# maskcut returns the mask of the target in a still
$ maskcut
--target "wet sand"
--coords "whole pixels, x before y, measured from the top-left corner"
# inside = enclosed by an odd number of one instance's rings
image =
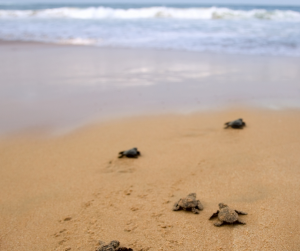
[[[201,53],[167,50],[110,48],[104,48],[77,46],[61,46],[48,44],[28,43],[6,43],[0,41],[0,121],[0,135],[14,133],[23,130],[46,130],[66,131],[96,121],[145,114],[154,114],[175,113],[184,114],[202,110],[208,110],[232,107],[240,107],[240,105],[278,109],[300,107],[300,89],[299,85],[300,73],[299,69],[300,58],[244,55],[232,55],[212,53]]]
[[[260,109],[231,109],[226,111],[204,112],[187,115],[161,115],[120,119],[86,127],[63,136],[46,138],[36,135],[10,138],[0,142],[0,223],[0,250],[93,250],[99,240],[107,242],[116,239],[123,245],[138,250],[300,250],[299,182],[300,172],[300,110],[273,111]],[[248,224],[216,227],[208,219],[221,201],[236,209],[244,211],[249,214],[240,218]],[[192,192],[196,192],[204,207],[199,215],[182,211],[174,212],[172,209],[174,202]],[[241,117],[248,123],[244,130],[223,129],[223,122]],[[143,155],[137,159],[117,159],[118,152],[132,147],[137,147]]]

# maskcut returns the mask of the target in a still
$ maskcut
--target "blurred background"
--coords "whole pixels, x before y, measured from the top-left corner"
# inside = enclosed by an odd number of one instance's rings
[[[117,46],[135,48],[147,48],[176,49],[194,51],[205,51],[250,54],[300,56],[300,8],[299,1],[294,0],[284,1],[273,1],[269,0],[255,1],[220,0],[211,1],[145,0],[86,1],[46,0],[42,1],[22,0],[1,0],[0,5],[0,39],[8,40],[50,42],[64,44],[74,44],[104,46]]]

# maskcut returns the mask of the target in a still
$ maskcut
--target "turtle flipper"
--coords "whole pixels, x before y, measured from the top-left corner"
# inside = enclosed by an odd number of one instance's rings
[[[214,214],[208,219],[211,220],[213,218],[218,216],[219,212],[219,209],[216,213],[212,213]]]
[[[197,202],[197,207],[199,210],[203,210],[204,207],[203,206],[200,201],[199,199]]]
[[[218,227],[219,227],[223,225],[225,223],[222,221],[217,221],[217,222],[213,224]]]
[[[196,208],[192,208],[191,211],[196,214],[199,214],[200,211]]]
[[[245,222],[238,219],[236,222],[236,223],[245,225],[246,223]]]
[[[242,211],[236,210],[235,211],[236,213],[242,215],[247,215],[247,213]]]

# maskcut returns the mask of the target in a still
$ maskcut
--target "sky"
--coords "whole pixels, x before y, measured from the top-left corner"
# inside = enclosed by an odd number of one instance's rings
[[[26,3],[30,2],[39,3],[76,3],[80,2],[84,3],[86,2],[101,3],[158,3],[162,4],[167,3],[165,4],[172,3],[181,3],[185,4],[189,3],[208,4],[237,4],[244,5],[242,4],[257,5],[299,5],[300,7],[300,0],[0,0],[0,3],[5,3],[9,2],[18,3]]]

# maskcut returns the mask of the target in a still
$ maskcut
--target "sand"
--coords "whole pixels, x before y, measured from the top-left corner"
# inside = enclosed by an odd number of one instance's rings
[[[103,123],[90,125],[62,136],[47,137],[36,134],[10,137],[0,141],[0,237],[0,250],[85,250],[94,250],[99,240],[106,242],[116,239],[124,246],[139,250],[288,250],[300,250],[299,180],[300,170],[299,150],[300,146],[300,110],[272,111],[270,110],[240,108],[227,110],[200,112],[187,115],[171,115],[141,116],[123,119],[118,119]],[[226,225],[218,228],[208,219],[217,209],[220,202],[226,203],[233,208],[247,212],[241,219],[245,221],[246,225]],[[174,202],[192,192],[196,192],[205,209],[198,215],[183,211],[174,212],[172,209]],[[244,130],[223,129],[223,122],[240,117],[244,118],[248,126]],[[143,155],[137,159],[117,159],[118,152],[132,147],[137,147]]]

